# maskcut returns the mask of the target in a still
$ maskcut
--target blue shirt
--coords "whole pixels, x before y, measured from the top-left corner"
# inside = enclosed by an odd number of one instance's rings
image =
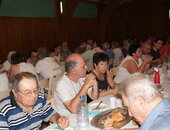
[[[106,52],[105,52],[109,59],[113,59],[115,57],[114,53],[111,49],[107,49]]]
[[[142,125],[141,124],[140,130],[170,130],[170,101],[167,99],[165,99],[159,103],[151,112]]]
[[[42,121],[48,121],[55,112],[48,103],[43,93],[41,92],[40,92],[36,103],[33,107],[33,110],[31,114],[30,114],[26,112],[20,107],[17,104],[12,93],[11,92],[10,96],[5,98],[0,101],[0,129],[5,130],[37,130],[41,129],[41,125]]]

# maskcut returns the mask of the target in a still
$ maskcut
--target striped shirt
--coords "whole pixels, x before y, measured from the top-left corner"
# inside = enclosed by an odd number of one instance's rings
[[[47,101],[47,100],[43,93],[41,92],[40,92],[36,103],[33,107],[32,113],[30,114],[26,112],[20,107],[17,104],[12,93],[7,97],[1,100],[0,103],[0,130],[37,130],[41,129],[41,125],[42,121],[46,121],[47,122],[55,112],[54,110]]]

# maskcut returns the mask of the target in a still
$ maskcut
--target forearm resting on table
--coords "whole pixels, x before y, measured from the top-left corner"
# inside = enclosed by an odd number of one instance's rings
[[[99,92],[99,97],[101,97],[111,94],[115,94],[114,91],[114,89],[110,88],[112,89],[107,89],[109,90]]]

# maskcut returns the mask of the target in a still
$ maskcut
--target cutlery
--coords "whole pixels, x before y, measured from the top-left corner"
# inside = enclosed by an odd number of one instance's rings
[[[92,110],[97,110],[101,107],[98,107],[101,105],[102,101],[98,102],[100,103]]]

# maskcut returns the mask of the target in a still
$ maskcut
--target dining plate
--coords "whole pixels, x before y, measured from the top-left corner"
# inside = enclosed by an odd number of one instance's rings
[[[104,127],[105,122],[107,119],[112,117],[113,119],[112,115],[115,113],[119,112],[125,117],[120,121],[116,122],[112,122],[112,126],[116,128],[120,128],[127,124],[131,119],[129,115],[128,116],[128,112],[127,109],[123,108],[117,108],[113,109],[110,109],[99,114],[94,117],[93,118],[91,121],[91,125],[95,127],[103,129],[105,126]]]
[[[94,110],[105,110],[107,107],[107,105],[103,103],[101,103],[99,107],[96,109],[96,107],[97,107],[99,103],[94,103],[89,105],[89,110],[91,111],[92,110],[96,111]]]

